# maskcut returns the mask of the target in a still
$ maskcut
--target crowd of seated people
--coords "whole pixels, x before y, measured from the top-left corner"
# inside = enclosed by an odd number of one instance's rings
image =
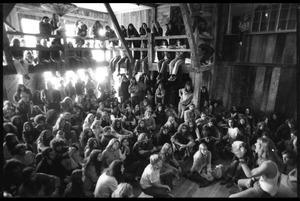
[[[294,119],[287,118],[283,121],[277,113],[263,117],[254,114],[249,107],[240,109],[234,105],[227,110],[223,106],[221,100],[210,100],[207,87],[202,88],[199,108],[193,101],[193,87],[190,81],[178,90],[179,101],[177,105],[170,103],[165,96],[166,90],[160,77],[157,85],[154,89],[149,81],[149,73],[146,69],[137,79],[121,73],[122,84],[119,88],[118,98],[107,86],[98,87],[87,72],[87,82],[78,79],[76,83],[62,81],[60,87],[56,89],[49,80],[46,84],[46,88],[41,91],[30,89],[20,83],[17,88],[12,101],[3,100],[3,118],[4,190],[6,197],[39,197],[43,196],[70,197],[77,195],[81,197],[121,197],[120,186],[125,186],[129,189],[125,196],[132,197],[132,182],[138,182],[144,193],[157,197],[172,197],[173,179],[179,177],[198,178],[202,186],[221,176],[217,172],[219,159],[230,160],[230,166],[225,173],[221,183],[229,188],[235,185],[245,188],[244,181],[256,183],[252,177],[262,177],[263,173],[253,175],[244,169],[259,168],[263,160],[273,160],[273,158],[263,157],[258,146],[271,141],[273,156],[282,157],[285,164],[284,173],[278,165],[277,171],[286,176],[285,188],[291,187],[291,191],[295,192],[295,170],[293,160],[297,154],[297,126]],[[89,67],[93,62],[90,58],[84,58],[75,51],[69,51],[70,64]],[[126,31],[125,26],[122,33],[130,37],[136,37],[152,31],[144,24],[138,33],[131,23]],[[50,53],[40,57],[39,62],[52,62],[61,68],[64,63],[57,54]],[[86,29],[80,20],[76,29],[78,37],[75,43],[80,47],[85,43]],[[232,147],[237,142],[243,142],[239,146],[248,151],[242,155],[232,154]],[[191,160],[193,164],[189,172],[182,172],[183,166],[186,160]],[[162,67],[170,61],[173,67],[180,58],[175,57],[161,63]],[[110,27],[106,27],[108,37],[114,38],[115,34]],[[179,35],[169,24],[168,35]],[[111,63],[111,69],[115,69],[120,59]],[[158,36],[162,32],[157,23],[152,27],[158,29]],[[51,45],[60,46],[58,40],[53,40]],[[40,42],[47,45],[47,38],[41,38]],[[137,41],[132,41],[134,47],[138,47]],[[57,22],[57,29],[64,23]],[[244,193],[233,196],[248,196]],[[134,55],[135,59],[141,59],[139,55]],[[178,79],[173,76],[171,83]],[[45,17],[42,23],[48,23]],[[113,39],[111,45],[117,45]],[[17,57],[16,62],[23,63]],[[22,74],[27,74],[26,67]],[[169,42],[175,45],[176,40]],[[74,45],[69,41],[70,48]],[[95,34],[95,40],[100,37]],[[178,67],[172,74],[177,73]],[[101,90],[100,96],[96,93]],[[275,195],[273,190],[270,195]],[[19,65],[20,69],[25,66]]]
[[[78,185],[84,186],[78,194],[83,197],[110,197],[118,188],[118,184],[125,183],[132,186],[132,182],[141,181],[142,190],[153,196],[172,196],[172,179],[182,176],[197,178],[201,181],[203,186],[216,178],[216,167],[219,159],[231,160],[230,166],[224,174],[221,184],[225,184],[229,188],[235,185],[240,185],[239,180],[249,177],[244,171],[239,158],[232,153],[232,147],[235,142],[242,142],[247,151],[243,158],[249,168],[257,168],[257,153],[255,149],[258,139],[270,139],[276,147],[274,151],[278,157],[283,157],[286,164],[285,172],[279,172],[286,175],[286,180],[295,179],[295,169],[292,162],[287,161],[287,157],[293,159],[297,152],[297,126],[294,120],[289,118],[283,121],[278,114],[263,117],[254,115],[249,108],[243,109],[232,106],[229,110],[225,110],[220,101],[208,100],[210,110],[196,108],[191,99],[190,88],[185,87],[181,91],[186,100],[183,108],[183,102],[179,102],[178,109],[164,101],[152,103],[145,97],[141,98],[139,84],[133,82],[126,87],[130,95],[121,103],[117,97],[104,93],[98,97],[93,93],[97,90],[94,82],[94,87],[82,82],[80,93],[76,93],[75,86],[70,83],[62,92],[65,98],[61,100],[60,91],[55,89],[49,81],[46,89],[39,91],[30,89],[19,83],[13,101],[5,100],[3,104],[3,122],[4,133],[3,138],[4,168],[8,173],[8,167],[13,166],[18,170],[14,172],[22,177],[4,177],[4,190],[6,194],[13,197],[50,195],[58,197],[71,196],[70,191]],[[152,174],[156,177],[156,171],[162,169],[163,179],[158,181],[158,191],[152,190],[151,186],[146,179],[144,174]],[[182,172],[182,161],[193,160],[193,165],[189,172]],[[75,98],[70,98],[70,87],[74,88]],[[82,177],[83,184],[79,184],[75,177]],[[153,173],[149,169],[149,164],[157,168]],[[45,188],[32,187],[39,182]],[[136,92],[132,92],[133,84],[136,85]],[[30,181],[22,180],[29,177],[33,175]],[[294,182],[287,181],[285,187],[290,184]],[[120,161],[117,166],[113,161]]]

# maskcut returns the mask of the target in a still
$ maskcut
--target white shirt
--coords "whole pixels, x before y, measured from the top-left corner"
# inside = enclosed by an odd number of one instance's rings
[[[99,177],[96,185],[94,193],[94,197],[107,197],[107,198],[117,189],[118,183],[115,177],[110,176],[106,174],[106,172]]]

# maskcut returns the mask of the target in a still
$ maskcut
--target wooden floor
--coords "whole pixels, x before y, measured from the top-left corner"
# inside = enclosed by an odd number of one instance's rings
[[[182,176],[181,176],[179,180],[175,179],[174,178],[173,184],[175,184],[173,191],[172,189],[172,194],[176,197],[182,197],[180,198],[189,197],[224,197],[226,198],[231,194],[238,192],[238,188],[234,184],[234,186],[230,188],[226,188],[226,185],[220,185],[220,181],[212,185],[205,187],[199,188],[199,185]],[[142,193],[142,192],[138,183],[134,182],[132,185],[134,189],[134,197],[150,197]],[[183,171],[185,172],[189,170],[192,164],[191,158],[181,166],[183,166]],[[215,163],[218,164],[223,164],[225,168],[226,170],[231,162],[228,160],[220,160]]]

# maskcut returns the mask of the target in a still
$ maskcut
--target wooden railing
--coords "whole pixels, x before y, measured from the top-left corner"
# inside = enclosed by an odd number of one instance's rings
[[[147,36],[137,37],[131,37],[133,38],[126,37],[125,40],[128,41],[133,41],[138,40],[143,41],[147,40],[147,48],[135,47],[128,48],[132,51],[147,51],[149,70],[156,70],[156,62],[154,62],[155,56],[155,52],[165,51],[172,52],[189,52],[192,50],[183,48],[177,49],[161,48],[157,48],[154,46],[155,40],[159,40],[166,39],[164,40],[175,39],[184,39],[188,37],[186,35],[166,36],[159,36],[153,37],[153,34],[148,34]],[[78,36],[65,36],[53,35],[35,34],[18,32],[8,31],[7,32],[8,35],[31,36],[46,38],[60,38],[64,40],[63,47],[22,47],[16,48],[10,47],[10,50],[40,50],[45,51],[62,50],[66,52],[70,50],[74,51],[94,50],[98,50],[107,51],[113,51],[117,49],[121,50],[125,50],[125,48],[121,46],[113,47],[94,47],[89,48],[85,47],[78,48],[78,47],[69,48],[67,44],[67,39],[76,39]],[[118,38],[111,38],[109,39],[100,40],[102,42],[105,41],[110,41],[121,40]],[[99,40],[94,38],[86,37],[85,40]],[[63,54],[65,55],[64,61],[68,61],[67,54]],[[66,65],[70,65],[67,62]]]

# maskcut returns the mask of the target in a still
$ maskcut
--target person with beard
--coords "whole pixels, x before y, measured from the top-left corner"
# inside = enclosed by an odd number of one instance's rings
[[[180,159],[183,160],[184,160],[191,156],[191,151],[195,144],[193,136],[189,133],[189,126],[185,123],[181,123],[183,124],[180,124],[176,133],[171,137],[171,141],[173,145],[174,148],[174,152],[178,154]]]
[[[144,167],[140,169],[144,169],[149,163],[149,156],[154,153],[158,151],[157,147],[153,145],[152,140],[149,139],[146,133],[142,133],[138,136],[137,141],[133,146],[132,151],[132,156],[134,161],[140,161],[140,166],[142,166]]]
[[[9,193],[12,197],[16,197],[18,194],[18,189],[22,182],[22,176],[21,176],[23,168],[24,168],[22,163],[18,160],[14,159],[10,159],[6,161],[6,163],[3,168],[3,191]]]
[[[13,157],[15,153],[15,147],[19,142],[16,135],[12,133],[8,133],[4,138],[3,149],[3,158],[6,160],[13,158]]]

